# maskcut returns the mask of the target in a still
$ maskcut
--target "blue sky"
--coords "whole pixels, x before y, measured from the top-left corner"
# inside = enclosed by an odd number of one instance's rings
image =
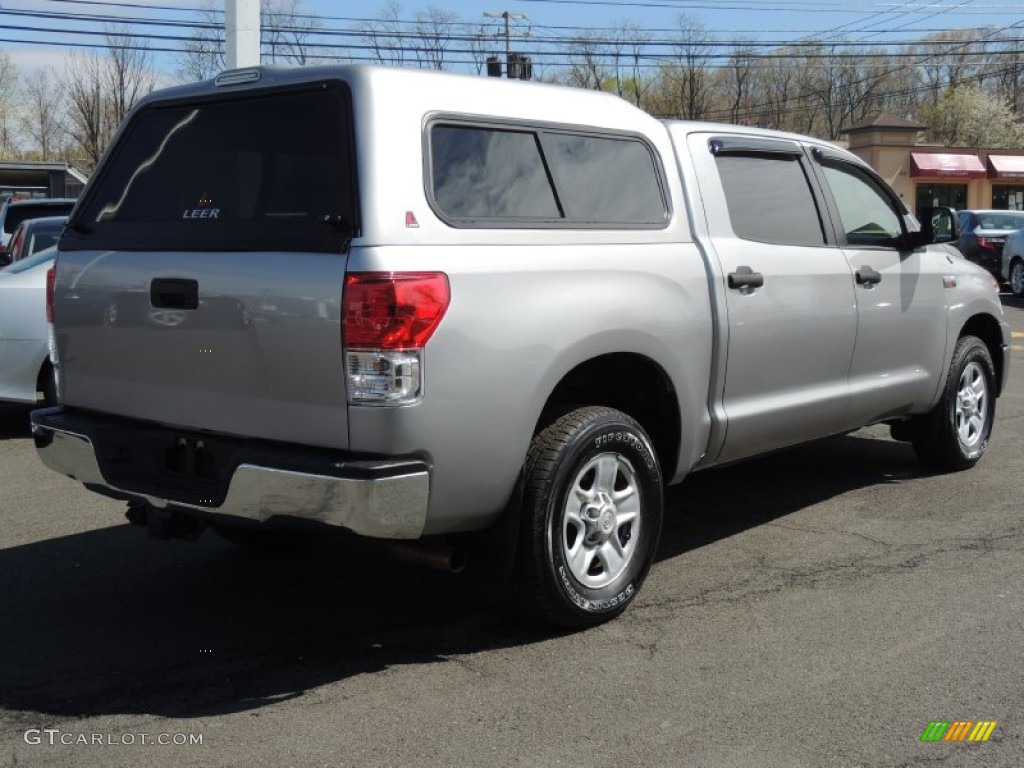
[[[898,1],[828,0],[620,0],[597,0],[589,4],[574,0],[484,0],[449,0],[438,2],[402,2],[408,18],[430,5],[454,11],[467,21],[482,19],[485,11],[508,11],[525,14],[529,20],[522,25],[555,26],[605,26],[628,20],[646,28],[673,28],[680,13],[697,19],[720,38],[734,37],[738,34],[755,38],[784,33],[799,36],[826,33],[845,33],[853,36],[901,34],[911,36],[915,31],[989,25],[1002,26],[1024,21],[1024,2],[1017,0],[911,0]],[[338,2],[330,0],[306,0],[308,6],[325,15],[374,15],[384,4]]]
[[[475,23],[485,21],[484,12],[512,11],[528,17],[516,23],[514,29],[536,45],[546,37],[572,35],[572,30],[557,28],[610,27],[627,20],[647,30],[669,30],[676,27],[681,13],[700,21],[715,38],[727,41],[739,38],[790,42],[811,36],[857,40],[891,41],[910,40],[938,30],[983,26],[1006,28],[1015,23],[1020,26],[1020,37],[1024,37],[1024,0],[907,0],[900,2],[841,0],[592,0],[437,0],[420,2],[402,1],[402,19],[412,19],[431,5],[457,13],[462,21]],[[75,33],[88,26],[79,21],[58,18],[66,14],[124,16],[145,21],[196,19],[187,9],[203,5],[203,0],[4,0],[0,7],[0,38],[35,41],[31,43],[0,43],[22,69],[49,64],[61,66],[69,49],[56,43],[103,40]],[[385,2],[352,2],[348,0],[302,0],[303,9],[323,17],[323,27],[352,27],[355,23],[344,19],[380,17]],[[134,28],[155,33],[174,33],[173,28],[139,25]],[[173,68],[173,58],[165,54],[159,59],[163,69]],[[51,29],[47,32],[11,28],[19,26]],[[174,46],[179,44],[169,40],[162,45]],[[28,16],[27,12],[50,16]]]

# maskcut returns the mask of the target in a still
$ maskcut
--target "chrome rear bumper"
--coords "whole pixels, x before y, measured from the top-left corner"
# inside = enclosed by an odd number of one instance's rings
[[[206,518],[235,517],[261,522],[276,518],[295,518],[345,528],[363,536],[391,539],[415,539],[421,536],[426,523],[430,480],[427,465],[416,460],[360,460],[331,462],[322,473],[244,461],[234,467],[221,498],[185,500],[147,488],[132,487],[124,482],[111,482],[105,477],[87,419],[68,417],[60,407],[37,410],[32,413],[32,432],[38,454],[46,466],[85,485],[89,489],[118,499],[143,501],[155,507],[193,512]]]

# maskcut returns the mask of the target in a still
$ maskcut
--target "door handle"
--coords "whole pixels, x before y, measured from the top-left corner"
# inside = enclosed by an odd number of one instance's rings
[[[855,272],[855,279],[858,285],[864,285],[869,288],[881,282],[882,275],[869,266],[864,265]]]
[[[193,279],[167,278],[154,278],[151,283],[150,290],[151,305],[155,308],[176,309],[198,309],[198,281]]]
[[[728,274],[727,279],[729,288],[734,289],[750,289],[762,287],[764,283],[764,278],[762,274],[754,272],[749,266],[740,266],[733,272]]]

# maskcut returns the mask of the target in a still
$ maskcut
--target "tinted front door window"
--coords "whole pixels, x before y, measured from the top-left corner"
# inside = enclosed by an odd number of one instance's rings
[[[902,218],[894,208],[892,200],[881,192],[875,185],[853,167],[824,166],[824,172],[837,207],[847,242],[852,245],[885,245],[903,232]]]

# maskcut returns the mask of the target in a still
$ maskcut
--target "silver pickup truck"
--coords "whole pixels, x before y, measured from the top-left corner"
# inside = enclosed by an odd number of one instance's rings
[[[535,615],[564,626],[588,626],[618,615],[637,595],[657,551],[665,487],[699,470],[875,423],[886,423],[932,468],[970,468],[986,450],[1008,364],[1009,335],[992,278],[939,243],[957,237],[949,209],[928,210],[919,224],[882,180],[856,157],[822,140],[735,126],[659,121],[608,94],[550,86],[398,69],[335,67],[231,70],[211,81],[153,93],[130,113],[75,209],[47,290],[61,406],[33,412],[33,434],[43,462],[97,492],[129,502],[129,519],[163,535],[194,535],[206,524],[236,541],[266,540],[303,527],[332,526],[396,542],[398,550],[451,559],[465,541],[504,541],[514,593]]]

